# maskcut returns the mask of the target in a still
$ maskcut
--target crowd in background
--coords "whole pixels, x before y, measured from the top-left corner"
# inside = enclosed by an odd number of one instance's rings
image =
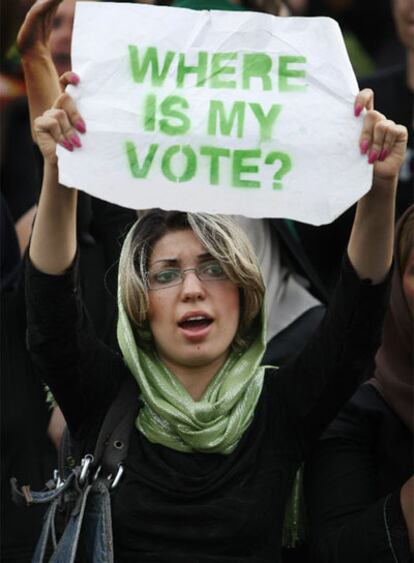
[[[325,432],[305,467],[305,496],[308,515],[306,543],[284,551],[285,561],[303,562],[396,561],[394,550],[388,547],[382,512],[384,500],[391,506],[402,542],[394,549],[410,558],[410,534],[403,517],[403,487],[413,496],[413,336],[414,300],[414,204],[413,182],[414,2],[410,0],[285,0],[175,0],[144,3],[201,9],[255,10],[283,16],[329,16],[339,21],[359,84],[374,89],[376,109],[409,130],[407,156],[400,173],[397,200],[397,239],[390,305],[385,322],[383,342],[367,379]],[[14,476],[40,490],[56,468],[56,451],[65,422],[58,407],[50,408],[26,346],[26,314],[24,298],[23,258],[29,242],[42,180],[42,157],[32,138],[31,120],[24,78],[24,53],[30,50],[30,37],[17,36],[33,0],[1,1],[1,69],[0,79],[1,139],[1,432],[1,561],[28,562],[41,529],[42,508],[20,510],[10,500],[9,479]],[[271,324],[265,363],[283,364],[291,360],[319,323],[334,286],[349,235],[355,209],[351,209],[332,224],[319,228],[286,220],[262,222],[259,230],[240,218],[241,226],[250,234],[279,312],[277,326]],[[121,239],[136,217],[136,213],[80,193],[77,230],[82,276],[82,294],[97,334],[110,346],[116,348],[116,278]],[[63,0],[53,20],[49,47],[59,76],[71,69],[70,50],[75,0]],[[370,559],[373,545],[383,545],[382,559]],[[266,247],[265,240],[278,241]]]

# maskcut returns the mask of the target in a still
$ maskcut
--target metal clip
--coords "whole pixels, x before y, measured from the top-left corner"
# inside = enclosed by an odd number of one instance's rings
[[[87,454],[81,461],[81,467],[82,467],[79,479],[79,484],[82,485],[84,484],[89,470],[89,466],[90,466],[94,459],[93,455],[89,454]]]
[[[115,489],[119,482],[123,474],[124,470],[123,466],[119,464],[117,473],[110,487],[111,490]],[[109,480],[111,477],[110,475]]]
[[[99,475],[101,471],[102,467],[103,466],[99,465],[93,477],[93,481],[96,481],[99,476]]]
[[[60,477],[60,475],[58,469],[55,469],[53,472],[53,480],[55,483],[55,485],[56,489],[60,487],[63,483],[63,482]]]

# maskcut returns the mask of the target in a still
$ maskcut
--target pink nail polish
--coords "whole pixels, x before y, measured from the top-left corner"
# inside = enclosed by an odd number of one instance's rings
[[[372,151],[369,153],[368,162],[369,164],[373,164],[377,159],[378,158],[378,154],[377,151]]]
[[[359,117],[360,113],[361,114],[363,107],[361,104],[357,104],[354,109],[354,113],[355,117]]]
[[[368,150],[369,146],[369,141],[366,139],[364,139],[360,144],[360,148],[361,154],[366,154]]]
[[[82,146],[80,138],[75,134],[73,134],[70,138],[71,143],[75,146],[79,148]]]
[[[72,144],[67,140],[65,138],[62,142],[62,146],[71,152],[74,150]]]
[[[79,77],[76,73],[72,72],[71,73],[71,79],[72,83],[76,85],[80,82],[80,78]]]
[[[85,122],[81,119],[79,119],[74,125],[77,130],[81,133],[85,133],[86,131],[86,127]]]
[[[379,159],[380,161],[384,161],[388,155],[388,150],[386,149],[382,149],[380,154]]]

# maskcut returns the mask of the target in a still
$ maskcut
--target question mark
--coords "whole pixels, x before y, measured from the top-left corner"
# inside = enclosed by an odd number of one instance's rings
[[[273,189],[282,189],[282,185],[281,181],[284,176],[291,170],[292,166],[292,162],[290,157],[288,154],[281,152],[272,152],[267,155],[265,160],[265,164],[274,164],[275,161],[280,161],[281,165],[279,169],[276,172],[273,177]]]

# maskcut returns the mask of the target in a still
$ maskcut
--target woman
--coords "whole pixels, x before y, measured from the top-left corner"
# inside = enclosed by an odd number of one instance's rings
[[[413,433],[414,429],[413,408],[413,335],[414,313],[414,206],[410,207],[399,221],[396,233],[395,260],[390,303],[385,320],[382,344],[377,354],[374,377],[360,387],[320,439],[307,466],[307,502],[309,510],[315,561],[366,563],[372,561],[409,562],[414,549],[414,521]],[[392,540],[390,545],[389,530]]]
[[[407,131],[371,109],[367,112],[361,135],[361,148],[375,168],[372,190],[360,201],[339,286],[329,312],[317,333],[297,359],[280,371],[259,367],[265,344],[262,317],[263,287],[255,257],[241,231],[228,219],[200,214],[149,212],[132,228],[122,250],[119,290],[119,340],[123,358],[98,342],[82,309],[76,274],[76,190],[60,189],[57,178],[56,142],[72,150],[81,150],[76,128],[83,129],[81,118],[68,94],[61,94],[53,108],[35,121],[35,133],[45,160],[44,182],[30,247],[27,283],[28,315],[28,339],[33,358],[60,405],[74,437],[93,444],[104,415],[125,377],[135,376],[143,402],[130,441],[124,479],[113,497],[112,505],[116,562],[172,561],[176,562],[273,561],[279,557],[284,510],[295,473],[320,433],[353,390],[377,348],[386,295],[385,280],[392,260],[394,207],[397,176],[404,155]],[[355,110],[372,106],[372,92],[364,91],[356,97]]]

